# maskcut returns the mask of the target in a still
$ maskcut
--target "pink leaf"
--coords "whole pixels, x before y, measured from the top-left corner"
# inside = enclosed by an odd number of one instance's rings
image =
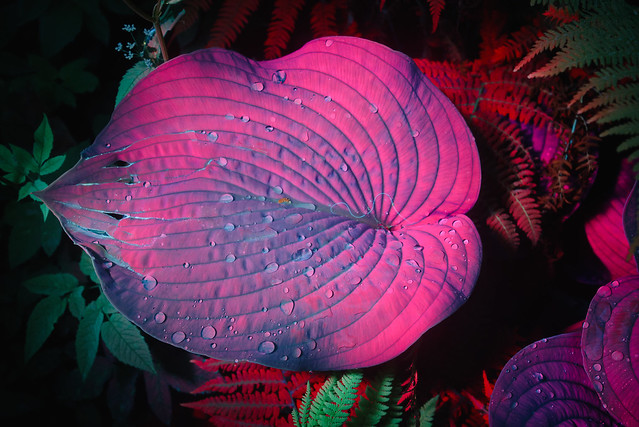
[[[639,312],[639,276],[635,275],[619,279],[599,288],[591,303],[583,325],[582,342],[583,359],[587,374],[605,407],[625,426],[639,425],[639,325],[637,319]]]
[[[481,260],[481,242],[473,224],[464,214],[475,202],[480,186],[480,167],[474,139],[459,113],[442,93],[434,87],[407,56],[375,43],[357,38],[337,37],[315,40],[288,56],[258,63],[236,53],[215,48],[177,57],[148,75],[118,104],[110,123],[73,169],[40,194],[62,223],[70,237],[92,255],[106,295],[115,306],[150,335],[193,352],[225,360],[246,360],[291,370],[324,370],[354,368],[379,364],[402,353],[427,330],[452,313],[468,298],[478,274]]]

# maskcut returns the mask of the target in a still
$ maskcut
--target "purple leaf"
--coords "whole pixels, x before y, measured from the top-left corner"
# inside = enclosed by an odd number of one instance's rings
[[[628,257],[630,247],[624,230],[623,215],[623,210],[634,183],[634,174],[630,163],[624,161],[613,192],[610,198],[604,205],[601,210],[586,222],[585,227],[586,235],[594,252],[610,271],[610,278],[617,278],[637,273],[637,264],[633,257]]]
[[[312,41],[293,54],[273,61],[256,62],[229,51],[211,48],[175,58],[141,80],[116,108],[110,123],[73,169],[40,194],[75,242],[92,254],[104,291],[113,304],[151,336],[188,350],[224,360],[246,360],[291,370],[333,370],[375,365],[395,357],[417,340],[424,332],[455,311],[467,299],[475,283],[481,263],[481,242],[473,224],[464,214],[476,201],[480,183],[480,167],[474,139],[459,113],[405,55],[364,39],[337,37]]]
[[[496,381],[489,405],[490,425],[494,427],[503,426],[606,425],[617,425],[602,406],[584,370],[580,350],[580,332],[576,332],[556,336],[538,341],[522,349],[507,363]]]
[[[592,300],[583,326],[582,341],[583,359],[587,374],[607,410],[626,426],[639,425],[639,326],[637,318],[639,314],[639,276],[631,276],[616,280],[600,288]]]

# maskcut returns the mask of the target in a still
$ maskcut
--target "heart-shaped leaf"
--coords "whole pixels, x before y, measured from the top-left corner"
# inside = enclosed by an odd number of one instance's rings
[[[181,56],[159,67],[138,83],[117,107],[109,125],[83,154],[80,163],[39,195],[59,218],[69,235],[92,254],[105,294],[120,311],[154,337],[195,352],[227,360],[247,360],[285,369],[322,370],[354,368],[379,364],[402,353],[428,329],[455,311],[470,295],[481,263],[481,242],[473,224],[464,214],[476,201],[480,183],[479,159],[472,134],[449,100],[426,79],[409,57],[378,44],[358,38],[337,37],[312,41],[293,54],[273,61],[256,62],[229,51],[214,48]]]
[[[617,425],[603,407],[583,367],[580,349],[580,331],[574,332],[543,339],[527,346],[510,359],[500,374],[495,384],[489,407],[490,425],[494,427],[503,426],[546,426],[569,425]]]
[[[599,288],[591,303],[583,325],[582,344],[584,366],[596,391],[607,409],[613,415],[623,424],[628,426],[639,425],[639,327],[638,319],[639,311],[639,276],[635,275],[619,279]]]

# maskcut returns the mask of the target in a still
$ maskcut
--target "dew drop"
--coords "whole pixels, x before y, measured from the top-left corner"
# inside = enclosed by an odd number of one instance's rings
[[[603,391],[603,384],[599,381],[593,381],[593,385],[596,391],[599,393]]]
[[[615,361],[621,361],[624,357],[623,353],[620,351],[616,350],[611,354],[611,358]]]
[[[302,353],[302,352],[301,348],[295,348],[294,352],[293,350],[293,355],[296,359],[297,358],[301,357]]]
[[[224,230],[228,232],[233,231],[235,229],[235,225],[231,223],[226,223],[224,227]]]
[[[222,166],[223,167],[227,166],[228,162],[227,158],[221,157],[217,160],[218,165]]]
[[[300,98],[296,98],[294,101],[294,102],[296,105],[300,105],[302,104],[302,100]]]
[[[263,216],[262,221],[264,223],[272,223],[274,219],[273,218],[272,216],[267,214]]]
[[[303,261],[307,260],[311,258],[313,254],[312,250],[308,248],[304,248],[299,250],[294,253],[293,254],[291,258],[294,261]]]
[[[146,181],[143,183],[143,187],[145,188],[149,188],[151,184],[149,183],[151,182]]]
[[[286,78],[286,72],[282,70],[277,70],[272,76],[272,81],[277,84],[281,84],[285,82]]]
[[[274,127],[270,125],[269,125],[265,127],[265,130],[268,132],[272,132],[274,131]]]
[[[271,341],[264,341],[259,344],[258,349],[259,352],[265,354],[270,354],[274,352],[276,348],[276,345]]]
[[[201,333],[201,337],[205,339],[212,339],[217,335],[217,331],[213,326],[209,325],[207,325],[202,329]]]
[[[420,135],[420,134],[419,130],[413,130],[411,134],[412,134],[413,137],[416,137]]]
[[[226,262],[230,263],[235,261],[236,260],[236,256],[233,254],[228,254],[225,259]]]
[[[289,299],[285,299],[280,302],[280,307],[281,311],[287,315],[291,315],[293,311],[295,305],[293,300]]]
[[[173,333],[171,337],[172,342],[176,344],[178,344],[182,342],[186,337],[185,333],[181,331],[176,331],[178,332]]]
[[[165,322],[166,321],[166,317],[165,313],[161,312],[159,312],[155,314],[154,319],[156,323],[161,324]]]
[[[314,275],[315,271],[314,267],[308,266],[304,268],[303,273],[305,276],[310,277]]]
[[[183,265],[184,268],[189,268],[191,266],[189,262],[184,262]]]
[[[219,200],[222,203],[229,203],[233,201],[234,200],[234,196],[230,194],[227,193],[222,195]]]
[[[142,283],[144,287],[147,291],[151,291],[152,290],[156,287],[158,283],[157,280],[153,276],[147,275],[142,278]]]
[[[262,307],[261,311],[265,313],[269,310],[268,309],[267,307]]]
[[[248,123],[250,120],[249,116],[245,115],[243,115],[240,120],[244,123]]]
[[[209,244],[210,247],[212,247],[216,246],[216,242],[214,241],[210,241]]]
[[[213,343],[209,346],[213,349],[215,349],[217,346],[217,344],[215,343]]]
[[[347,164],[345,163],[343,163],[340,165],[340,169],[344,172],[348,171],[348,169],[349,169]]]
[[[369,103],[369,109],[373,114],[378,113],[378,108],[375,104],[371,103],[370,105]]]
[[[325,296],[330,299],[331,298],[334,296],[334,291],[330,289],[325,292]]]
[[[325,46],[328,47],[332,46],[333,42],[333,40],[329,39],[327,41],[326,39]]]
[[[285,222],[289,225],[293,225],[298,223],[302,221],[303,218],[301,214],[297,213],[293,213],[295,214],[288,215],[285,219]]]
[[[324,101],[327,102],[331,102],[332,100],[331,96],[328,96],[328,95],[324,97]]]
[[[544,379],[544,375],[542,373],[538,372],[534,372],[533,375],[533,376],[537,382],[542,381]]]
[[[582,325],[583,330],[584,329],[586,329],[590,326],[589,323],[590,322],[584,321]]]
[[[597,292],[597,295],[601,297],[609,297],[612,293],[612,292],[611,288],[607,285],[600,287]]]
[[[618,287],[619,285],[619,281],[615,280],[616,281],[612,281],[610,284],[611,287]]]
[[[593,369],[598,372],[600,372],[602,368],[601,364],[597,363],[593,365]]]
[[[275,193],[278,194],[282,194],[283,192],[283,190],[281,186],[275,186],[272,188]]]
[[[408,259],[405,263],[412,267],[419,268],[420,266],[416,260],[412,259]]]
[[[272,273],[278,270],[279,266],[280,265],[275,262],[274,262],[267,264],[264,270],[268,273]]]
[[[462,224],[463,223],[459,220],[455,220],[452,222],[452,226],[456,228],[460,227]]]
[[[251,89],[254,91],[261,92],[264,88],[264,87],[263,83],[259,82],[256,82],[251,85]]]
[[[232,114],[229,113],[225,115],[225,119],[228,120],[232,120],[236,117]]]
[[[132,196],[131,195],[127,195],[126,197],[125,195],[125,199],[126,201],[130,201],[132,200]]]
[[[457,250],[459,248],[458,244],[455,243],[451,245],[451,247],[453,250]]]
[[[211,132],[207,134],[207,140],[211,142],[216,142],[218,138],[218,134],[215,132]]]

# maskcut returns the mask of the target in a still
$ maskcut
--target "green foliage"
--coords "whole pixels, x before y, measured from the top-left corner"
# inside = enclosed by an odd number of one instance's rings
[[[117,106],[119,103],[134,86],[140,80],[150,73],[153,69],[148,66],[144,61],[139,61],[125,73],[119,84],[118,91],[116,96],[115,105]]]
[[[435,395],[435,396],[428,400],[419,410],[418,417],[419,415],[419,427],[428,427],[432,426],[433,421],[437,403],[438,401],[439,395]]]
[[[592,70],[592,74],[587,81],[575,94],[569,105],[581,103],[578,114],[590,115],[586,121],[608,127],[599,133],[601,137],[616,136],[622,140],[617,150],[633,150],[630,159],[639,158],[639,73],[639,46],[635,38],[639,31],[639,8],[623,0],[606,1],[584,0],[552,0],[538,1],[532,0],[533,4],[538,3],[547,4],[573,12],[578,12],[579,19],[559,24],[556,28],[549,29],[538,39],[533,47],[517,66],[516,70],[521,68],[545,51],[554,51],[554,56],[546,64],[529,74],[530,78],[554,76],[564,71],[580,68]]]
[[[122,362],[134,367],[154,373],[155,370],[149,349],[139,330],[120,313],[114,313],[109,316],[108,320],[101,325],[101,336],[108,349]]]
[[[364,377],[361,370],[345,371],[340,377],[336,374],[329,376],[318,390],[313,399],[310,382],[307,387],[299,408],[293,410],[293,421],[296,427],[307,426],[379,426],[398,426],[402,422],[403,408],[399,402],[402,396],[402,387],[397,382],[393,374],[386,372],[382,372],[366,387],[363,396],[359,391]]]

